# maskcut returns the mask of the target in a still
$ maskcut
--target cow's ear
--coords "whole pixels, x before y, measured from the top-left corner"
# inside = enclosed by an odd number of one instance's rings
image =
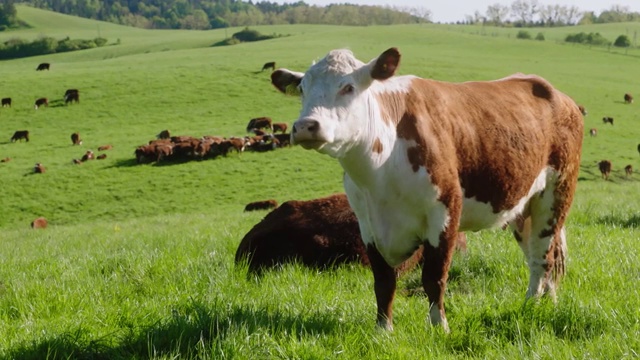
[[[300,95],[300,92],[298,88],[304,74],[303,73],[293,72],[286,69],[278,69],[271,74],[271,82],[278,90],[287,95]]]
[[[390,48],[381,54],[377,59],[371,71],[371,78],[378,80],[385,80],[393,76],[399,64],[401,56],[397,48]]]

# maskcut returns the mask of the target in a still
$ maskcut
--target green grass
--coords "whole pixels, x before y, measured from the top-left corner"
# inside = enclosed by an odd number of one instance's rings
[[[626,24],[544,30],[548,42],[525,41],[506,36],[478,36],[474,28],[433,25],[354,28],[321,26],[256,27],[261,33],[290,35],[273,40],[225,47],[210,46],[226,37],[225,31],[150,31],[91,21],[20,6],[17,14],[33,28],[0,34],[0,42],[13,37],[34,38],[42,34],[55,37],[92,38],[99,35],[119,44],[97,49],[2,62],[0,97],[12,96],[15,107],[0,109],[0,158],[11,157],[12,161],[0,164],[0,357],[21,359],[70,358],[126,359],[221,358],[344,358],[535,359],[558,358],[620,359],[637,357],[640,352],[639,235],[640,202],[637,175],[627,180],[621,169],[628,163],[640,169],[636,147],[640,139],[638,104],[622,105],[623,93],[640,94],[634,79],[640,78],[636,54],[557,43],[563,32],[598,31],[608,36],[637,24]],[[379,332],[374,325],[375,304],[370,271],[354,265],[323,273],[289,265],[260,279],[247,278],[245,269],[232,264],[238,241],[265,213],[242,213],[245,203],[261,199],[310,199],[341,191],[342,170],[334,159],[295,147],[268,153],[248,153],[199,162],[135,165],[133,150],[165,128],[182,135],[242,135],[249,118],[266,115],[289,124],[298,114],[300,101],[280,95],[269,83],[268,72],[258,72],[267,60],[300,72],[332,48],[349,47],[365,62],[394,45],[404,54],[400,72],[451,81],[496,79],[517,72],[540,74],[588,108],[580,183],[568,225],[570,260],[556,306],[546,301],[524,304],[527,270],[518,248],[508,232],[498,230],[469,234],[469,254],[456,254],[446,299],[451,335],[426,325],[427,299],[413,291],[419,284],[418,272],[402,277],[395,305],[394,333]],[[59,101],[67,88],[80,88],[82,103],[34,110],[33,101],[42,95]],[[106,160],[74,165],[71,160],[105,143],[114,145]],[[595,162],[607,158],[615,164],[611,181],[601,180]],[[33,134],[30,143],[9,143],[12,132],[26,128]],[[48,218],[51,226],[42,232],[29,229],[29,222],[39,215]],[[48,173],[36,176],[29,172],[36,161],[45,164]],[[85,143],[72,147],[69,135],[78,130]],[[51,62],[51,72],[35,72],[37,63]],[[615,117],[615,126],[601,124],[603,115]],[[587,131],[597,126],[599,135],[590,139]]]

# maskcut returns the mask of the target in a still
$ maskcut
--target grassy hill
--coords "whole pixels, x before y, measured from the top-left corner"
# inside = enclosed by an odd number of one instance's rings
[[[41,35],[87,39],[102,35],[114,46],[2,62],[0,97],[13,97],[13,108],[0,108],[0,158],[10,157],[12,161],[0,164],[0,244],[0,357],[155,358],[189,357],[196,358],[458,358],[537,357],[621,358],[640,351],[637,283],[640,270],[637,248],[640,182],[624,177],[622,168],[629,163],[640,169],[636,147],[640,140],[640,104],[623,105],[623,93],[640,94],[638,52],[567,45],[559,42],[569,32],[600,32],[612,41],[618,33],[638,31],[638,23],[543,29],[547,42],[516,40],[517,29],[487,29],[483,37],[477,28],[442,25],[410,25],[387,27],[274,26],[254,28],[262,33],[289,35],[272,40],[225,47],[210,46],[239,30],[181,31],[136,29],[18,6],[18,16],[32,28],[0,33],[0,42],[15,37],[34,39]],[[453,334],[447,336],[424,326],[426,299],[399,295],[396,305],[396,333],[389,335],[375,332],[370,272],[354,267],[321,274],[291,266],[255,282],[233,266],[233,254],[240,239],[265,213],[242,213],[245,203],[262,199],[310,199],[341,191],[342,168],[331,158],[295,147],[267,153],[245,153],[207,161],[136,165],[133,151],[165,128],[178,135],[242,135],[249,119],[263,115],[288,124],[298,116],[299,100],[282,96],[270,85],[268,72],[259,72],[265,61],[276,61],[279,67],[302,71],[333,48],[348,47],[365,62],[394,45],[404,55],[399,72],[449,81],[490,80],[518,72],[540,74],[586,107],[584,148],[579,186],[569,224],[571,261],[558,306],[522,307],[527,273],[510,235],[499,230],[470,235],[470,255],[456,257],[454,268],[460,276],[451,282],[446,300]],[[71,160],[106,143],[114,146],[105,160],[75,165]],[[615,166],[612,181],[601,181],[596,162],[609,158]],[[81,103],[66,106],[60,101],[67,88],[80,88]],[[27,228],[36,216],[46,216],[52,226],[44,232]],[[9,142],[14,130],[29,129],[31,142]],[[45,96],[53,102],[50,107],[33,110],[34,99]],[[44,163],[47,174],[30,174],[35,162]],[[85,142],[73,147],[69,134],[78,131]],[[51,71],[34,71],[39,62],[51,62]],[[603,116],[615,117],[615,126],[602,124]],[[591,127],[599,129],[597,138],[587,136]],[[401,286],[410,286],[417,278],[410,276]]]

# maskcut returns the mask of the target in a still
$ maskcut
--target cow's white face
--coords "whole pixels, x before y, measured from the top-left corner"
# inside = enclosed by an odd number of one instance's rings
[[[349,50],[334,50],[319,62],[311,66],[305,74],[280,69],[272,74],[272,82],[282,92],[290,94],[300,94],[302,101],[302,108],[298,120],[294,122],[292,132],[292,141],[307,149],[313,149],[337,158],[343,157],[354,144],[358,144],[360,139],[367,130],[371,113],[373,97],[369,93],[369,88],[374,79],[383,80],[392,76],[399,61],[399,54],[396,49],[390,49],[379,57],[366,64],[356,59]]]

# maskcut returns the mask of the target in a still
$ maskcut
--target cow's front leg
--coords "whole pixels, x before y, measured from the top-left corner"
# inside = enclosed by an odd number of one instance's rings
[[[449,329],[444,306],[444,296],[448,277],[448,273],[451,263],[458,237],[460,206],[449,206],[447,211],[442,214],[438,213],[431,214],[430,219],[428,238],[424,245],[422,277],[423,286],[429,300],[429,310],[430,320],[432,325],[441,325],[444,331],[448,333]],[[457,204],[458,202],[452,200],[451,204]],[[445,219],[440,222],[440,219]]]
[[[386,330],[393,330],[392,320],[393,304],[396,288],[396,274],[393,267],[390,266],[380,254],[374,245],[370,244],[367,248],[367,252],[374,277],[374,288],[377,305],[377,325]]]

